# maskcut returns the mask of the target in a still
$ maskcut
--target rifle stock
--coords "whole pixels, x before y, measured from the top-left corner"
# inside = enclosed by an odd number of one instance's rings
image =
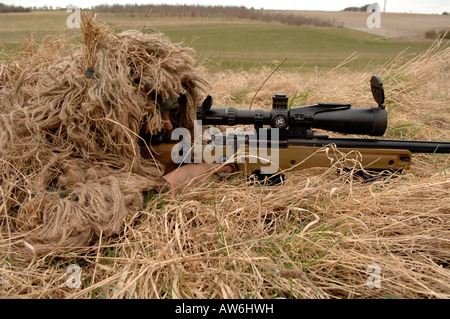
[[[363,168],[371,170],[404,170],[410,167],[412,155],[409,150],[386,149],[372,148],[336,148],[332,144],[323,147],[313,146],[290,145],[289,147],[278,149],[279,155],[279,159],[277,162],[277,172],[283,172],[294,171],[316,167],[330,167],[336,163],[343,168]],[[247,174],[252,173],[270,165],[270,158],[266,158],[256,155],[252,155],[247,147],[240,155],[235,153],[233,157],[227,159],[227,163],[233,163],[238,170]],[[153,150],[160,163],[164,165],[167,173],[177,168],[181,164],[174,163],[172,156],[177,157],[178,149],[177,144],[173,143],[163,143],[152,147]],[[197,160],[203,156],[197,152],[190,152],[184,159],[183,163],[194,163],[202,162]],[[215,147],[213,152],[208,148],[208,152],[216,159],[215,153],[225,154],[234,148],[228,146]],[[200,152],[204,153],[208,146],[203,145]]]

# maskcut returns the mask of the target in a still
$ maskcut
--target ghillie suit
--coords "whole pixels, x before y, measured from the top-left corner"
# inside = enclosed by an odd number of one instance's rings
[[[143,192],[160,186],[164,168],[154,159],[145,158],[140,151],[142,133],[153,134],[159,131],[162,125],[159,107],[166,101],[178,102],[178,109],[171,112],[170,118],[175,127],[193,128],[195,109],[200,101],[205,82],[196,75],[191,50],[172,43],[161,33],[146,34],[135,30],[116,34],[83,11],[82,22],[83,48],[76,50],[67,50],[57,38],[22,53],[14,63],[0,64],[0,122],[1,186],[2,234],[28,234],[23,240],[38,254],[54,251],[70,251],[87,245],[101,234],[105,238],[120,233],[126,223],[143,208]]]

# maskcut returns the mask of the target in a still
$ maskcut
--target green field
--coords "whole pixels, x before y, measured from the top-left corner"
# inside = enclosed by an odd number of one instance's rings
[[[180,42],[195,49],[196,53],[196,61],[218,69],[229,68],[235,70],[273,66],[287,58],[282,67],[293,69],[302,67],[306,69],[315,67],[324,68],[335,67],[350,56],[357,58],[348,63],[347,68],[358,69],[382,65],[406,50],[406,54],[416,54],[428,48],[431,43],[424,41],[408,42],[385,38],[358,31],[342,28],[322,28],[290,26],[278,24],[244,20],[217,19],[161,18],[132,18],[126,15],[100,14],[98,19],[106,22],[118,31],[131,28],[140,29],[146,24],[154,27],[165,34],[174,42]],[[31,35],[36,42],[46,36],[61,33],[76,37],[81,34],[80,29],[68,29],[65,22],[70,13],[62,12],[40,12],[5,14],[0,14],[0,42],[7,57]]]
[[[359,32],[346,29],[311,28],[270,24],[266,23],[242,24],[221,22],[223,23],[198,24],[192,25],[188,28],[180,26],[167,26],[161,29],[175,41],[183,41],[192,45],[198,53],[198,59],[207,61],[209,65],[215,65],[227,68],[240,68],[257,67],[274,63],[287,59],[284,64],[285,67],[293,68],[302,66],[306,68],[315,67],[334,67],[353,54],[360,56],[348,66],[358,68],[364,67],[373,59],[373,63],[380,64],[384,63],[410,46],[412,52],[419,52],[427,46],[422,43],[404,43],[396,41],[387,41],[382,38]]]

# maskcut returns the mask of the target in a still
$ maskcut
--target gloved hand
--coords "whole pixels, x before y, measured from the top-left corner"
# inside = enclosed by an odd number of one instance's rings
[[[167,180],[170,185],[171,192],[179,192],[188,187],[194,187],[202,183],[213,179],[217,174],[222,173],[231,173],[235,171],[234,165],[226,165],[214,163],[210,164],[206,163],[202,163],[196,164],[190,163],[192,164],[187,164],[180,167],[163,176],[164,179]]]

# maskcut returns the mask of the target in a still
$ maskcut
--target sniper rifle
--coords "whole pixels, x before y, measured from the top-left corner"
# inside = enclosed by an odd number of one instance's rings
[[[371,92],[378,106],[369,108],[352,108],[350,104],[340,103],[320,103],[313,105],[288,108],[289,100],[285,94],[278,94],[273,97],[273,107],[270,111],[212,107],[213,99],[209,95],[197,109],[197,124],[200,128],[200,145],[197,136],[192,146],[192,139],[187,130],[178,135],[173,132],[170,141],[164,134],[152,135],[152,149],[169,171],[184,163],[199,162],[221,162],[233,163],[238,170],[249,174],[253,173],[260,179],[272,176],[279,176],[271,182],[278,182],[280,173],[314,167],[329,167],[339,162],[344,170],[354,170],[366,180],[372,180],[383,176],[385,172],[401,172],[410,167],[412,160],[412,153],[450,153],[450,142],[360,138],[338,138],[315,133],[313,129],[319,129],[341,133],[377,136],[384,136],[387,126],[387,114],[385,106],[385,95],[383,85],[379,77],[374,75],[370,80]],[[253,125],[254,129],[250,133],[237,130],[225,134],[218,132],[211,134],[208,143],[204,143],[204,130],[207,125],[222,125],[226,126]],[[182,141],[177,143],[180,137],[184,137]]]

